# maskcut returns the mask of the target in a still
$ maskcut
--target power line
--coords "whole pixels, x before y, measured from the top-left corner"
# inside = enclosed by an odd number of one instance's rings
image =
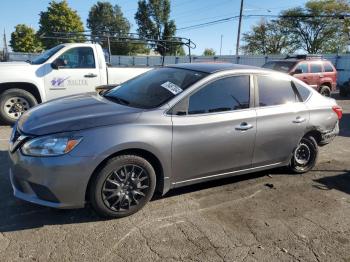
[[[208,22],[195,25],[184,27],[177,29],[177,31],[183,30],[192,29],[199,27],[204,27],[216,24],[230,21],[234,19],[239,18],[239,16],[234,16],[230,17],[222,19],[212,21]]]
[[[338,15],[317,15],[319,16],[311,15],[276,15],[262,14],[258,14],[256,15],[243,15],[243,18],[256,18],[260,17],[273,18],[285,18],[289,19],[302,18],[325,18],[342,19],[349,18],[350,14]],[[209,26],[221,23],[229,22],[230,21],[239,18],[239,16],[233,16],[225,18],[211,21],[203,23],[193,25],[180,28],[176,30],[179,31],[191,29],[195,29]]]

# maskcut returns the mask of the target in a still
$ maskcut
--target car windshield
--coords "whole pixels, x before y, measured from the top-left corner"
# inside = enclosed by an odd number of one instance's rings
[[[294,61],[270,61],[272,62],[268,62],[263,65],[263,68],[272,69],[278,71],[284,72],[286,73],[288,72],[295,66],[296,62]]]
[[[30,62],[31,64],[38,65],[43,63],[47,61],[50,57],[56,53],[65,46],[63,45],[58,45],[44,52],[37,57],[31,61]]]
[[[207,73],[199,72],[190,70],[167,67],[151,70],[137,77],[130,80],[111,90],[103,96],[118,103],[133,107],[148,109],[159,107],[183,91],[196,82],[208,75]]]

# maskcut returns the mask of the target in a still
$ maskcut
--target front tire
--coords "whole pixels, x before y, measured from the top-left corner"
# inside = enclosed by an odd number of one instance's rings
[[[96,175],[93,179],[90,189],[90,197],[91,203],[94,209],[100,216],[108,218],[121,218],[135,213],[145,206],[150,200],[154,193],[156,185],[156,176],[153,166],[145,159],[136,155],[122,155],[110,159],[100,171]]]
[[[15,123],[20,116],[25,112],[36,105],[37,105],[37,101],[33,95],[26,90],[18,89],[9,89],[5,91],[0,95],[0,119],[4,121],[6,125],[7,124],[11,125]]]
[[[292,157],[290,161],[289,169],[294,173],[299,173],[297,174],[305,173],[311,170],[315,165],[317,161],[318,153],[318,148],[316,140],[311,136],[306,136],[301,139],[301,140],[294,151]]]

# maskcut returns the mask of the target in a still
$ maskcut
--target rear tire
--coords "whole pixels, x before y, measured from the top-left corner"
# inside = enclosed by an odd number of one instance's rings
[[[329,97],[331,96],[331,91],[330,87],[326,86],[325,87],[324,85],[320,87],[320,94],[324,96]]]
[[[93,179],[90,189],[90,197],[91,203],[94,209],[101,217],[110,218],[119,218],[131,215],[135,213],[145,206],[150,200],[154,193],[156,185],[156,175],[154,169],[150,163],[142,157],[135,155],[120,155],[109,160],[101,170],[96,175]]]
[[[14,124],[21,115],[28,110],[38,104],[37,100],[35,98],[32,94],[25,90],[19,89],[9,89],[5,91],[0,95],[0,119],[6,123],[4,124],[10,124],[10,125]]]
[[[289,168],[293,173],[297,173],[300,174],[305,173],[311,170],[315,165],[317,161],[318,155],[318,148],[316,140],[311,136],[306,136],[301,139],[301,140],[293,152],[293,153],[292,157],[290,161]]]

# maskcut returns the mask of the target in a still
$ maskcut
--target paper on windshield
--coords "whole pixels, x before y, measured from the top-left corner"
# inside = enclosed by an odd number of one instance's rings
[[[182,92],[183,91],[180,87],[175,84],[168,81],[164,83],[161,86],[163,87],[175,95],[176,95]]]

